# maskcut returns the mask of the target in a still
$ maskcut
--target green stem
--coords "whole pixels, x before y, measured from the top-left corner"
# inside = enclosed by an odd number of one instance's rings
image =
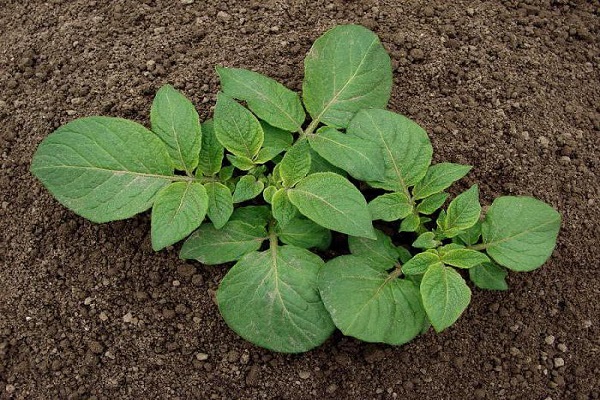
[[[395,269],[390,273],[387,279],[388,281],[397,278],[402,274],[402,270],[400,262],[395,264]]]
[[[479,251],[484,250],[488,247],[488,245],[484,243],[481,243],[476,245],[470,246],[465,247],[468,249]]]
[[[268,227],[268,235],[270,248],[276,248],[278,245],[278,239],[275,230],[276,221],[272,218],[269,222]]]
[[[312,121],[311,122],[303,133],[303,136],[309,136],[313,134],[318,125],[320,121],[317,119],[316,119]]]

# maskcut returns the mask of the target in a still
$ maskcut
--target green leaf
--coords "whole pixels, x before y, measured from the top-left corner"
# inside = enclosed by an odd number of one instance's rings
[[[408,194],[408,188],[419,182],[424,176],[431,161],[433,150],[429,139],[425,131],[413,121],[401,115],[385,110],[372,109],[359,111],[348,126],[348,133],[376,143],[383,149],[383,157],[385,168],[385,178],[373,182],[373,186]]]
[[[285,87],[276,81],[263,75],[249,70],[232,68],[217,67],[217,72],[220,76],[222,91],[232,97],[246,102],[249,109],[261,119],[275,127],[290,131],[302,131],[302,125],[305,119],[305,113],[298,94]]]
[[[219,229],[225,225],[229,219],[233,211],[233,198],[230,190],[224,185],[218,182],[209,182],[204,185],[208,196],[208,207],[207,214],[210,219],[216,228]]]
[[[451,163],[440,163],[429,167],[426,174],[422,180],[416,184],[412,191],[414,199],[423,199],[447,189],[451,184],[465,176],[471,169],[471,166]]]
[[[244,156],[236,156],[231,154],[227,154],[226,156],[229,162],[236,168],[242,171],[247,171],[255,167],[255,164],[253,160]]]
[[[289,199],[299,210],[305,216],[322,226],[326,228],[351,235],[375,239],[375,235],[366,201],[358,189],[346,179],[334,173],[328,172],[322,172],[309,175],[301,180],[294,188],[288,190]]]
[[[416,248],[420,248],[425,249],[435,248],[441,245],[441,241],[435,240],[435,233],[431,232],[424,232],[413,242],[412,246]]]
[[[478,242],[481,235],[481,225],[482,225],[481,221],[477,221],[477,223],[471,227],[459,234],[458,237],[465,245],[469,246],[474,245]]]
[[[312,174],[318,172],[331,172],[336,173],[344,177],[348,176],[345,171],[333,165],[326,160],[322,157],[315,151],[311,147],[310,151],[311,159],[311,166],[309,174]]]
[[[202,128],[202,137],[201,142],[202,144],[200,150],[198,168],[196,172],[197,176],[203,175],[208,176],[215,176],[221,169],[224,153],[224,149],[217,139],[215,133],[213,120],[211,119],[201,124]]]
[[[289,132],[285,130],[274,127],[268,124],[263,121],[260,121],[264,133],[264,137],[263,148],[270,148],[279,150],[281,152],[287,149],[292,146],[294,140],[293,135]]]
[[[402,272],[406,275],[416,275],[423,274],[433,265],[442,265],[439,257],[436,253],[432,252],[425,252],[417,254],[405,263],[402,267]]]
[[[435,264],[430,266],[425,274],[421,283],[420,290],[424,307],[428,317],[436,331],[440,332],[453,324],[467,307],[470,302],[471,296],[471,291],[462,277],[453,269],[439,264]]]
[[[303,86],[303,99],[307,110],[314,120],[339,128],[345,128],[355,113],[363,108],[385,108],[390,96],[392,81],[392,71],[390,58],[377,36],[366,28],[356,25],[340,25],[330,30],[315,41],[304,61],[305,72]]]
[[[409,214],[406,218],[401,221],[399,232],[415,232],[418,228],[420,224],[420,219],[418,215],[414,214]]]
[[[457,196],[454,200],[451,201],[447,209],[446,215],[440,221],[443,232],[446,237],[452,237],[476,224],[479,219],[481,211],[481,206],[479,202],[479,194],[477,185],[473,185],[471,188]]]
[[[321,297],[335,324],[345,335],[354,337],[367,342],[381,342],[393,345],[406,343],[418,335],[423,325],[425,317],[417,287],[410,281],[396,278],[372,266],[368,258],[351,255],[344,255],[329,261],[321,270],[319,278],[319,288]]]
[[[85,218],[98,223],[129,218],[151,207],[157,193],[173,179],[173,167],[165,146],[155,135],[141,125],[124,119],[104,117],[88,117],[75,120],[59,128],[42,141],[33,157],[31,171],[55,197],[63,205]]]
[[[265,188],[263,192],[263,198],[268,204],[272,204],[274,194],[276,193],[278,189],[274,186],[269,186]]]
[[[171,184],[160,191],[157,196],[152,209],[151,226],[152,247],[156,252],[183,239],[188,236],[191,232],[200,226],[206,214],[208,206],[208,197],[205,188],[200,183],[194,182],[177,182]]]
[[[320,128],[317,134],[309,137],[310,146],[314,150],[322,157],[332,164],[346,171],[354,178],[365,181],[382,179],[384,175],[384,164],[381,154],[382,151],[378,144],[349,134],[344,134],[333,128],[328,127]]]
[[[283,243],[309,249],[310,248],[317,248],[323,250],[327,249],[331,242],[331,232],[327,229],[307,219],[301,218],[295,218],[283,226],[277,225],[276,230],[278,237]]]
[[[181,93],[168,84],[158,90],[152,104],[150,116],[152,129],[165,144],[172,161],[176,169],[186,171],[190,174],[198,165],[202,136],[201,127],[198,114],[193,104]]]
[[[555,246],[561,222],[560,214],[549,205],[539,200],[529,197],[504,196],[496,199],[489,208],[485,219],[482,224],[482,237],[487,253],[499,264],[515,271],[531,271],[541,266],[550,256]]]
[[[390,269],[397,263],[399,255],[398,250],[392,242],[391,238],[379,230],[375,229],[376,240],[361,237],[349,236],[348,241],[349,249],[352,254],[371,260],[370,266],[385,271]]]
[[[230,218],[230,221],[241,221],[251,225],[256,226],[265,227],[270,219],[271,214],[269,208],[266,206],[246,206],[236,208]]]
[[[444,264],[450,265],[455,267],[468,269],[489,261],[490,261],[488,257],[484,254],[478,251],[470,249],[457,249],[446,252],[441,259]]]
[[[280,189],[273,195],[272,202],[272,211],[273,217],[277,220],[279,227],[284,227],[293,219],[299,214],[298,209],[293,205],[289,199],[287,194],[286,189]]]
[[[249,253],[256,251],[261,247],[262,243],[267,237],[267,233],[264,227],[260,226],[256,226],[237,220],[227,222],[220,230],[209,224],[204,224],[189,237],[184,243],[180,252],[180,258],[185,259],[194,259],[206,265],[216,265],[237,260]]]
[[[235,167],[230,165],[224,167],[219,171],[218,175],[219,179],[223,182],[229,181],[232,178]]]
[[[433,213],[439,209],[444,203],[448,197],[448,193],[436,193],[422,200],[417,206],[416,210],[421,214],[429,215]]]
[[[254,198],[262,192],[264,188],[264,183],[261,181],[257,181],[255,177],[251,175],[245,175],[237,182],[235,190],[233,194],[233,203],[240,203]]]
[[[275,148],[267,147],[263,147],[259,152],[255,158],[253,162],[254,163],[259,164],[263,164],[267,162],[272,160],[282,152],[283,151]]]
[[[412,258],[412,255],[409,250],[404,247],[400,246],[399,245],[396,249],[401,263],[405,263]]]
[[[259,151],[264,141],[264,133],[260,124],[254,115],[248,110],[228,96],[220,92],[217,97],[217,101],[214,112],[214,127],[217,139],[227,150],[237,156],[243,156],[252,160]]]
[[[503,291],[508,289],[508,285],[506,281],[507,271],[503,268],[493,263],[488,262],[469,269],[469,276],[471,280],[478,288],[490,290],[499,290]]]
[[[217,293],[219,309],[226,323],[243,338],[255,344],[277,352],[293,353],[307,351],[322,344],[333,332],[334,326],[320,298],[317,287],[317,275],[324,262],[319,257],[306,250],[291,246],[274,247],[266,251],[248,254],[232,267],[221,283]]]
[[[412,212],[412,207],[409,200],[405,194],[396,192],[397,193],[387,193],[379,196],[372,200],[368,205],[372,220],[395,221],[406,217]]]
[[[285,187],[292,187],[303,178],[307,175],[310,169],[311,159],[308,143],[304,140],[298,142],[287,151],[283,157],[282,161],[279,164],[279,172],[283,183]]]

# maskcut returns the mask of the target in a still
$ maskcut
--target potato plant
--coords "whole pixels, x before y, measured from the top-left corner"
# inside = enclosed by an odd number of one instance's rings
[[[446,189],[467,174],[472,167],[451,163],[432,164],[432,147],[426,132],[411,119],[386,109],[392,86],[392,70],[389,56],[376,35],[362,26],[346,25],[333,28],[315,41],[305,60],[302,96],[260,73],[242,69],[217,67],[221,82],[213,118],[201,123],[194,105],[170,85],[157,91],[150,113],[150,128],[124,119],[101,116],[81,118],[65,124],[43,140],[33,158],[31,170],[59,202],[81,216],[97,223],[126,219],[151,208],[151,241],[156,252],[185,239],[180,251],[181,258],[195,260],[205,265],[235,263],[224,277],[217,292],[218,307],[226,323],[242,337],[258,345],[279,352],[304,352],[322,344],[337,326],[344,334],[366,341],[403,345],[432,326],[439,333],[453,324],[467,307],[472,296],[466,277],[478,288],[505,291],[507,270],[529,271],[540,267],[553,252],[561,217],[552,207],[531,197],[498,197],[483,216],[477,184],[450,200]],[[332,231],[347,238],[349,253],[323,261],[331,242]],[[343,248],[334,248],[336,254],[347,253]]]

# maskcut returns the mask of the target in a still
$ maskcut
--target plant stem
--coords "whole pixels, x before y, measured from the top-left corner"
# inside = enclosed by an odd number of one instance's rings
[[[483,243],[482,243],[475,245],[471,246],[467,246],[467,249],[475,250],[477,251],[484,250],[488,247],[487,244]]]
[[[395,264],[395,269],[390,273],[387,279],[388,280],[392,280],[399,277],[402,273],[402,270],[400,262]]]

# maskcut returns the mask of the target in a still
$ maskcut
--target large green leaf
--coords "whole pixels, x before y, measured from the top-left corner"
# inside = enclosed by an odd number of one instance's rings
[[[508,289],[508,285],[506,281],[507,271],[503,268],[493,263],[488,262],[469,269],[469,276],[472,282],[479,288],[490,290],[499,290],[503,291]]]
[[[408,187],[416,184],[423,178],[431,161],[433,150],[429,139],[425,131],[413,121],[401,115],[385,110],[372,109],[359,111],[348,126],[348,133],[376,143],[382,148],[382,154],[385,166],[385,178],[373,182],[374,186],[394,191],[402,192],[408,195]]]
[[[157,136],[139,124],[124,119],[105,117],[88,117],[75,120],[59,128],[42,141],[34,155],[31,167],[32,172],[56,198],[59,202],[81,216],[98,223],[128,218],[150,208],[158,191],[167,185],[173,178],[173,167],[165,146]]]
[[[383,159],[381,155],[382,150],[377,143],[348,134],[344,134],[333,128],[325,127],[318,131],[318,134],[309,137],[310,146],[321,156],[332,164],[346,171],[353,177],[359,180],[367,181],[383,179],[385,169]]]
[[[554,249],[561,222],[560,214],[549,205],[539,200],[529,197],[522,197],[506,196],[497,198],[490,207],[482,224],[482,237],[487,253],[499,264],[516,271],[529,271],[540,267],[548,258]]]
[[[214,123],[212,119],[202,122],[202,145],[200,149],[198,168],[196,174],[198,176],[202,175],[213,176],[217,174],[221,169],[222,163],[224,156],[224,148],[217,139],[214,129]]]
[[[307,219],[301,218],[295,218],[283,226],[278,224],[276,230],[278,237],[283,243],[309,249],[310,248],[316,248],[324,250],[329,247],[331,240],[331,232],[327,229]]]
[[[412,210],[412,206],[407,196],[403,193],[396,192],[394,193],[386,193],[375,198],[371,202],[367,203],[373,220],[382,220],[390,222],[404,218],[410,214]]]
[[[309,173],[310,174],[318,172],[333,172],[345,177],[347,176],[346,172],[340,168],[333,165],[326,160],[322,157],[315,151],[311,147],[310,151],[311,161],[311,165]]]
[[[238,260],[246,254],[256,251],[261,247],[262,243],[267,237],[267,232],[263,226],[257,226],[237,220],[227,222],[221,229],[217,229],[211,224],[204,224],[189,237],[184,243],[180,252],[180,258],[185,259],[194,259],[208,265],[216,265]]]
[[[429,215],[433,213],[439,209],[444,203],[448,197],[448,193],[443,192],[437,193],[430,196],[424,199],[417,205],[416,209],[418,213],[422,214]]]
[[[352,336],[367,342],[381,342],[394,345],[406,343],[418,335],[424,323],[425,315],[421,303],[418,289],[412,282],[398,278],[371,266],[369,258],[350,255],[338,257],[328,262],[322,269],[319,278],[319,289],[321,297],[335,324],[345,335]]]
[[[283,188],[278,190],[275,193],[272,198],[272,211],[273,217],[277,220],[279,227],[284,227],[293,219],[298,215],[298,211],[296,207],[292,204],[288,197],[286,189]]]
[[[426,252],[419,253],[406,262],[402,267],[402,272],[406,275],[415,275],[424,274],[428,270],[430,266],[435,265],[442,265],[439,256],[434,252],[430,252],[426,251]]]
[[[423,179],[416,184],[412,192],[415,199],[423,199],[427,197],[440,192],[447,188],[454,182],[462,178],[469,172],[472,166],[450,163],[439,163],[429,167]]]
[[[288,189],[288,196],[290,200],[299,210],[305,216],[324,227],[354,236],[358,236],[375,239],[375,235],[366,201],[358,189],[346,179],[339,175],[331,172],[323,172],[310,175],[304,178],[292,189]]]
[[[261,119],[273,126],[289,131],[302,131],[302,125],[305,119],[305,113],[298,94],[285,87],[276,81],[268,77],[250,70],[218,67],[217,72],[220,77],[223,92],[236,99],[245,101],[250,109]]]
[[[151,227],[152,248],[156,251],[182,240],[201,224],[206,214],[208,206],[208,197],[204,186],[198,182],[177,182],[171,184],[159,192],[152,208]]]
[[[168,84],[158,90],[152,104],[150,116],[152,129],[166,145],[167,149],[176,169],[184,170],[191,174],[198,164],[202,133],[198,114],[193,104],[181,93]]]
[[[217,97],[217,101],[214,112],[214,127],[217,139],[226,149],[235,155],[253,159],[255,155],[259,152],[264,140],[264,133],[260,124],[254,115],[248,110],[231,98],[225,94],[220,92]]]
[[[364,27],[355,25],[342,25],[331,29],[315,41],[304,62],[305,70],[303,86],[303,99],[307,110],[314,120],[339,128],[345,128],[354,114],[360,109],[369,108],[385,108],[389,99],[392,82],[392,72],[390,58],[376,35]]]
[[[265,227],[270,219],[271,213],[268,206],[247,206],[236,208],[230,218],[230,221],[239,220],[254,226],[260,226]]]
[[[288,150],[283,157],[282,161],[279,164],[279,172],[284,186],[288,187],[292,187],[309,173],[311,162],[311,157],[308,144],[306,140],[303,140],[298,142]]]
[[[229,188],[221,183],[217,182],[209,182],[204,185],[206,189],[208,197],[208,207],[207,214],[210,219],[216,228],[219,229],[226,224],[233,212],[233,199],[232,194]]]
[[[476,266],[490,261],[488,257],[485,254],[475,250],[464,248],[466,249],[456,249],[445,252],[441,258],[442,262],[445,264],[460,268],[470,269]]]
[[[453,324],[467,307],[470,302],[471,296],[471,291],[462,277],[453,268],[443,266],[440,262],[429,266],[423,278],[420,286],[420,290],[424,307],[431,322],[436,331],[440,332]]]
[[[292,246],[272,247],[266,251],[248,254],[232,267],[221,283],[217,293],[217,299],[220,311],[227,324],[243,338],[255,344],[274,351],[292,353],[307,351],[322,344],[333,332],[334,326],[319,296],[317,285],[317,275],[324,262],[320,258],[307,250]]]
[[[481,206],[479,202],[479,193],[477,185],[473,185],[470,189],[462,193],[450,202],[445,215],[440,214],[438,220],[438,224],[446,237],[453,237],[465,230],[475,225],[479,219],[481,212]]]
[[[370,265],[373,267],[383,271],[388,270],[394,266],[398,261],[399,255],[398,250],[392,242],[390,237],[379,230],[375,230],[376,239],[371,239],[352,236],[348,237],[348,243],[350,252],[355,255],[371,260]]]

